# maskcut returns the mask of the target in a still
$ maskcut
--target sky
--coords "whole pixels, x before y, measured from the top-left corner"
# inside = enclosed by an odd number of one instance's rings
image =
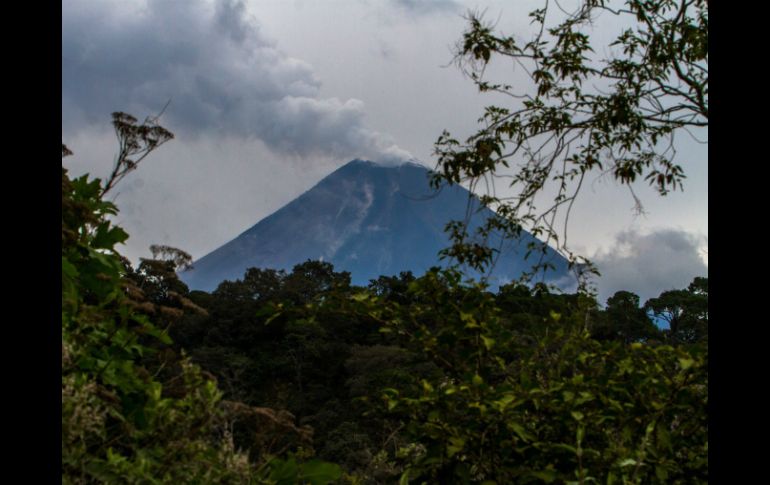
[[[123,110],[141,119],[156,114],[170,101],[160,121],[176,138],[159,148],[115,188],[112,197],[121,211],[116,221],[132,236],[121,251],[133,261],[149,254],[149,244],[166,244],[183,249],[197,259],[230,240],[305,191],[354,157],[392,164],[412,158],[432,168],[434,143],[444,129],[463,139],[474,132],[485,105],[509,101],[478,93],[473,83],[452,64],[453,49],[468,24],[463,15],[469,10],[484,11],[500,31],[526,37],[530,28],[527,14],[539,1],[371,0],[134,0],[62,0],[62,140],[75,154],[62,162],[75,175],[108,176],[117,150],[109,113]],[[644,205],[645,214],[637,215],[629,191],[608,176],[589,179],[570,219],[569,240],[572,249],[593,259],[603,275],[598,281],[600,302],[620,288],[638,293],[643,301],[667,289],[684,287],[696,276],[707,276],[708,234],[708,146],[682,136],[677,139],[678,159],[687,174],[684,190],[661,197],[643,183],[633,189]],[[527,80],[510,65],[498,64],[490,72],[523,87]],[[610,38],[616,25],[598,18],[593,33],[598,42]],[[707,140],[707,130],[697,135]]]

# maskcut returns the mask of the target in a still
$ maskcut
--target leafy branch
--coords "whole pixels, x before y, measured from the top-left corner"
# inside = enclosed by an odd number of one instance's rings
[[[480,207],[469,208],[464,220],[447,225],[453,245],[442,253],[478,270],[491,270],[500,251],[489,246],[490,235],[517,238],[525,227],[543,241],[543,252],[549,243],[567,255],[574,270],[585,273],[598,273],[588,260],[571,252],[566,242],[571,211],[589,173],[609,174],[630,189],[638,212],[643,209],[631,186],[640,178],[646,181],[662,195],[681,188],[686,175],[675,161],[674,137],[677,132],[708,127],[708,3],[701,0],[626,0],[622,2],[583,0],[575,12],[549,10],[550,1],[530,14],[537,33],[529,42],[520,42],[511,36],[494,34],[494,26],[484,21],[483,14],[470,12],[467,17],[470,27],[458,44],[454,62],[476,85],[480,91],[506,95],[514,106],[488,106],[479,121],[481,128],[462,143],[445,130],[434,145],[437,158],[432,185],[467,183],[471,190],[484,189]],[[615,53],[603,59],[596,56],[588,31],[600,15],[611,15],[618,24],[635,23],[634,28],[624,29],[609,46]],[[509,60],[526,74],[531,84],[523,87],[488,80],[487,68],[494,59]],[[468,230],[470,218],[487,206],[497,213],[473,233]],[[501,179],[513,195],[498,196],[497,185]],[[543,208],[536,205],[544,197],[550,202]],[[541,258],[532,271],[544,269]],[[553,197],[545,194],[550,188],[556,188]]]

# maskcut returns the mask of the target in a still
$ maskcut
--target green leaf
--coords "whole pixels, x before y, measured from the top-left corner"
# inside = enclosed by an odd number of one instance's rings
[[[409,483],[409,469],[406,469],[402,475],[401,476],[399,481],[399,485],[408,485]]]
[[[324,485],[337,480],[342,476],[342,471],[341,466],[319,460],[312,460],[305,463],[301,464],[301,468],[300,479],[306,480],[312,485]]]
[[[270,479],[276,482],[277,485],[293,485],[297,483],[298,469],[296,461],[293,457],[285,461],[276,458],[271,461],[269,466],[271,470]]]
[[[528,442],[534,441],[534,437],[519,423],[514,421],[508,421],[506,424],[507,428],[512,431],[522,439]]]
[[[487,350],[491,350],[495,344],[495,340],[491,338],[484,335],[480,335],[481,338],[485,347]]]
[[[465,328],[479,328],[479,325],[473,315],[474,314],[464,312],[460,312],[460,317],[461,321],[465,322]]]
[[[547,469],[545,470],[531,472],[530,475],[543,481],[546,483],[550,483],[554,481],[557,475],[555,471]]]
[[[574,419],[578,421],[579,421],[583,420],[584,416],[585,415],[581,412],[579,411],[571,411],[571,414]]]
[[[75,266],[68,261],[65,257],[62,257],[62,275],[72,280],[77,279],[78,272]]]
[[[563,443],[559,443],[552,445],[552,446],[557,449],[562,449],[567,451],[573,454],[577,454],[577,452],[576,448],[570,445]]]
[[[91,246],[98,249],[113,249],[116,244],[125,242],[129,236],[121,227],[110,227],[110,222],[104,222],[97,227]]]
[[[594,399],[594,397],[592,393],[585,391],[581,391],[580,393],[580,397],[575,401],[575,405],[579,405],[592,400]]]
[[[459,437],[449,437],[449,443],[446,448],[448,458],[450,458],[458,452],[462,450],[465,444],[465,440]]]
[[[498,400],[491,402],[501,411],[505,410],[515,398],[512,394],[506,394]]]

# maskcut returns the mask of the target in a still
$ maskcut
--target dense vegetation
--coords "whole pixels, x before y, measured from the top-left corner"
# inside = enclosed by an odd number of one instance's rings
[[[318,457],[338,463],[365,482],[394,482],[402,476],[431,483],[478,482],[577,481],[595,480],[637,483],[707,480],[707,331],[694,340],[682,326],[659,330],[631,292],[617,292],[602,310],[591,297],[550,293],[546,287],[506,286],[494,295],[478,285],[463,284],[457,272],[436,269],[418,278],[409,273],[377,279],[366,288],[351,287],[348,273],[335,272],[331,264],[309,261],[288,272],[252,268],[238,281],[223,282],[213,293],[191,292],[189,298],[209,313],[186,317],[170,331],[177,346],[188,350],[193,360],[216,375],[224,394],[252,405],[262,405],[289,410],[303,424],[314,428],[313,446]],[[699,278],[664,310],[654,298],[647,306],[707,330],[707,280]],[[244,449],[256,449],[249,434],[236,435],[236,444]]]
[[[128,235],[107,218],[118,209],[101,199],[101,182],[84,176],[72,181],[62,169],[62,425],[63,481],[67,483],[121,482],[132,483],[323,483],[340,478],[352,483],[391,483],[399,480],[434,483],[524,483],[531,482],[686,483],[708,481],[707,394],[708,279],[697,277],[687,289],[665,292],[640,308],[637,295],[620,290],[601,308],[589,295],[552,293],[547,287],[511,284],[492,294],[482,285],[462,281],[460,272],[435,269],[418,278],[409,273],[378,279],[365,288],[351,286],[349,273],[335,271],[331,264],[308,260],[289,272],[252,268],[238,281],[225,281],[212,293],[189,291],[174,271],[190,259],[173,248],[153,247],[154,256],[133,269],[113,248]],[[648,316],[670,322],[670,329],[659,330]]]

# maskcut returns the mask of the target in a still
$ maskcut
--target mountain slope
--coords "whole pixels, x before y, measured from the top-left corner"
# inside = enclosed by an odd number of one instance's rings
[[[195,268],[179,275],[191,288],[211,291],[223,280],[241,278],[248,267],[290,269],[295,265],[309,259],[329,261],[339,270],[351,271],[353,283],[364,285],[381,275],[395,275],[408,269],[418,276],[432,266],[439,265],[438,251],[449,244],[443,228],[448,221],[463,218],[468,202],[468,193],[462,186],[446,187],[436,193],[428,185],[428,170],[419,165],[407,163],[397,167],[387,167],[355,159],[320,181],[316,186],[232,240],[194,263]],[[527,243],[534,240],[530,234],[524,234],[520,240],[509,244],[492,273],[492,283],[503,283],[517,277],[532,266],[532,261],[523,261]],[[558,269],[547,274],[549,281],[567,277],[566,260],[550,248],[547,257]]]

